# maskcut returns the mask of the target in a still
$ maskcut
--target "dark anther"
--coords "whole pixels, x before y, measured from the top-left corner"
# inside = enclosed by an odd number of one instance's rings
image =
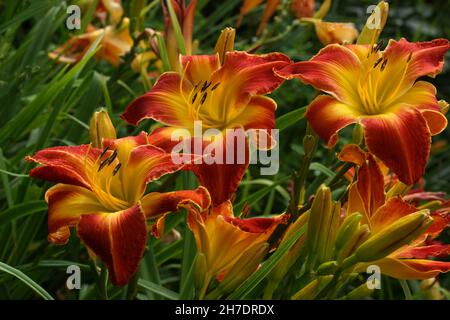
[[[379,58],[375,63],[373,67],[374,68],[375,68],[380,64],[383,59],[384,58]]]
[[[201,89],[202,94],[204,92],[205,92],[212,83],[212,81],[210,82],[206,81],[205,80]]]
[[[211,91],[214,91],[220,84],[220,82],[216,83],[211,89]]]
[[[205,92],[202,97],[201,100],[201,101],[202,106],[205,101],[207,96],[207,92]]]
[[[113,172],[113,176],[115,176],[121,167],[121,163],[120,163],[114,168]]]
[[[197,97],[198,93],[199,92],[196,92],[193,97],[192,100],[192,102],[190,103],[194,103]]]
[[[98,172],[102,170],[108,163],[109,158],[105,158],[107,159],[102,160],[98,169]]]
[[[109,165],[112,163],[117,156],[117,149],[115,149],[113,153],[109,159],[108,164]]]
[[[103,150],[101,154],[100,155],[100,160],[102,158],[109,149],[109,148],[107,145]]]
[[[378,52],[381,48],[384,43],[384,42],[382,39],[376,46],[374,49],[375,52]]]
[[[409,63],[411,61],[413,52],[410,52],[409,57],[408,55],[407,62]]]
[[[388,60],[386,59],[385,59],[382,64],[380,70],[381,71],[383,71],[385,68]]]

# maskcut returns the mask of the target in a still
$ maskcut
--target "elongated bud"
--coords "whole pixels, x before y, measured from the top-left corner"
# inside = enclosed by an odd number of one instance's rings
[[[308,252],[307,270],[311,270],[316,264],[316,263],[321,257],[330,225],[331,217],[333,211],[331,193],[330,189],[324,185],[321,185],[318,189],[310,210],[310,218],[308,224],[306,244]]]
[[[323,287],[324,287],[332,280],[333,276],[331,275],[326,275],[328,276],[323,276],[316,279],[311,282],[306,286],[300,290],[295,294],[292,297],[293,300],[310,300],[314,299]]]
[[[304,151],[306,156],[310,156],[314,151],[316,147],[316,142],[317,140],[315,136],[310,134],[306,134],[303,139],[303,143]]]
[[[358,122],[354,127],[352,131],[352,142],[355,144],[359,145],[363,142],[364,132],[363,128]]]
[[[359,224],[363,216],[363,215],[358,212],[356,212],[346,217],[344,221],[338,230],[338,232],[336,238],[336,251],[337,253],[341,251],[344,247],[347,242],[348,241],[349,241],[353,234],[355,234],[359,227]]]
[[[411,188],[412,187],[405,184],[400,181],[397,181],[389,190],[386,195],[386,199],[389,199],[399,195],[405,195]]]
[[[373,10],[371,15],[367,20],[365,25],[359,37],[358,36],[357,44],[373,44],[377,43],[379,37],[385,25],[388,15],[389,10],[389,6],[387,2],[381,1]]]
[[[214,52],[219,54],[220,61],[222,65],[225,61],[226,52],[233,51],[234,51],[235,32],[235,28],[227,27],[221,31],[221,33],[216,43],[215,47]]]
[[[263,242],[255,244],[248,248],[241,256],[229,271],[219,286],[219,290],[226,294],[231,292],[235,289],[257,269],[260,263],[266,254],[269,247],[268,243]]]
[[[355,251],[355,255],[359,262],[368,262],[378,260],[387,256],[402,246],[417,238],[433,221],[429,214],[429,210],[425,209],[416,212],[403,217],[393,223],[385,229],[375,234],[366,241]]]
[[[98,148],[102,148],[102,143],[103,139],[116,139],[116,132],[111,120],[106,110],[102,108],[98,111],[95,112],[90,121],[90,127],[89,129],[90,137],[93,147]]]
[[[200,291],[203,286],[206,277],[207,271],[207,267],[206,256],[202,253],[198,253],[196,258],[195,265],[194,284],[197,291],[198,292]]]
[[[317,19],[321,19],[325,17],[329,10],[331,6],[331,0],[325,0],[317,11],[314,15],[313,17]]]
[[[299,257],[305,248],[306,235],[302,235],[293,246],[289,249],[288,253],[283,256],[277,264],[277,265],[270,274],[268,278],[269,282],[265,290],[265,295],[271,297],[272,293],[276,290],[281,281],[285,276],[287,272]],[[298,232],[307,224],[309,219],[310,211],[307,211],[300,216],[296,221],[289,226],[284,235],[280,243],[280,247],[286,241],[291,238],[292,235]]]
[[[358,230],[350,236],[349,240],[345,243],[343,247],[338,253],[338,261],[340,262],[342,261],[349,256],[364,242],[368,239],[370,235],[370,231],[369,226],[365,224],[365,225],[360,226]]]
[[[439,100],[438,103],[439,107],[441,108],[441,112],[444,114],[446,114],[448,112],[449,108],[449,103],[447,101],[443,100]]]
[[[349,292],[349,293],[340,299],[345,300],[360,300],[369,296],[373,293],[374,289],[368,288],[370,287],[366,284],[368,283],[363,283],[358,287]]]

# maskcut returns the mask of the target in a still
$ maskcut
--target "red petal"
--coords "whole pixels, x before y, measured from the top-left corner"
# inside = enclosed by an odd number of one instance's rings
[[[353,105],[357,105],[358,101],[354,101],[354,97],[358,97],[355,81],[359,76],[361,68],[361,63],[357,55],[348,48],[344,46],[335,44],[331,44],[320,50],[318,54],[309,61],[298,62],[287,66],[280,70],[276,70],[277,74],[287,79],[297,78],[301,79],[304,83],[309,84],[320,90],[330,94],[341,101]]]
[[[429,257],[447,257],[450,253],[450,245],[444,244],[436,244],[432,245],[418,247],[408,247],[399,254],[398,255],[399,258],[410,258],[425,259]]]
[[[213,55],[200,55],[182,56],[181,59],[184,75],[189,82],[194,85],[201,85],[205,81],[209,81],[213,73],[220,68],[220,62],[218,54]]]
[[[65,244],[70,236],[69,227],[76,225],[82,215],[105,211],[106,210],[103,205],[102,206],[93,192],[82,187],[63,184],[58,184],[48,190],[45,195],[48,206],[48,240],[55,244]]]
[[[409,64],[406,76],[406,80],[411,82],[411,84],[418,78],[424,76],[429,76],[433,77],[442,71],[444,63],[444,55],[450,48],[450,42],[446,39],[437,39],[426,42],[409,42],[403,38],[398,41],[391,40],[385,51],[384,55],[386,59],[390,60],[390,63],[394,64],[408,59],[411,53],[411,60]]]
[[[321,95],[314,99],[309,106],[305,115],[312,128],[327,144],[330,148],[336,145],[338,138],[337,134],[339,130],[353,123],[357,122],[358,116],[351,108],[328,95]]]
[[[423,175],[430,151],[431,139],[430,133],[427,124],[420,111],[413,109],[407,110],[398,110],[397,113],[392,113],[375,117],[367,117],[362,119],[361,122],[365,129],[365,141],[370,151],[379,158],[398,176],[399,180],[409,185],[418,181]]]
[[[213,152],[212,154],[206,155],[201,164],[196,164],[192,167],[192,171],[196,174],[201,184],[209,190],[214,205],[217,205],[229,199],[236,191],[246,171],[249,164],[249,152],[248,143],[243,130],[234,130],[236,137],[229,133],[221,142],[215,143],[219,149],[221,143],[223,146],[223,155],[221,156]],[[213,143],[203,142],[203,152]],[[216,154],[220,163],[211,163]]]
[[[165,124],[183,127],[188,127],[193,125],[193,121],[189,104],[186,101],[185,94],[186,98],[193,86],[187,81],[183,81],[178,73],[168,72],[162,74],[151,90],[144,95],[134,100],[120,117],[131,124],[136,125],[142,120],[150,118]]]
[[[90,179],[88,178],[87,169],[91,169],[101,153],[101,150],[92,148],[88,145],[82,145],[80,146],[68,146],[52,147],[39,151],[33,156],[26,157],[26,161],[40,163],[42,166],[35,168],[30,171],[30,176],[50,181],[81,186],[90,189]]]
[[[372,155],[366,154],[367,160],[363,164],[358,171],[358,180],[357,184],[359,193],[366,208],[366,211],[369,217],[370,217],[375,213],[378,208],[382,206],[385,202],[384,183],[384,178],[382,173],[378,165]]]
[[[144,251],[147,240],[147,229],[144,215],[140,209],[138,204],[128,209],[122,211],[111,213],[104,213],[82,216],[78,225],[78,235],[89,248],[105,262],[109,269],[112,283],[121,286],[125,285],[137,270]]]
[[[193,204],[199,207],[201,211],[205,210],[211,205],[211,199],[208,191],[204,187],[200,187],[194,190],[186,190],[163,193],[153,192],[145,195],[141,201],[141,207],[147,218],[155,218],[164,214],[177,211],[188,203]]]

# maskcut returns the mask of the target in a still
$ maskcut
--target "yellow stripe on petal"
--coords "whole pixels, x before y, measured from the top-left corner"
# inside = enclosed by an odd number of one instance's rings
[[[70,234],[68,228],[77,224],[82,215],[105,211],[105,207],[98,201],[96,196],[93,192],[82,187],[63,184],[57,184],[48,190],[45,195],[48,206],[48,223],[49,241],[56,244],[62,244],[66,243]]]

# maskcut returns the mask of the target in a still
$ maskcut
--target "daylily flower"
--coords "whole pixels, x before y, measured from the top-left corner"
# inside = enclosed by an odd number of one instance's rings
[[[356,211],[364,215],[362,222],[368,225],[370,232],[370,238],[385,231],[395,222],[405,217],[416,214],[419,208],[414,205],[412,197],[391,196],[389,192],[385,193],[385,181],[381,170],[371,154],[360,152],[365,161],[356,161],[359,167],[357,181],[350,186],[348,203],[346,209],[348,215]],[[449,209],[444,207],[441,212],[435,211],[431,213],[432,223],[424,232],[411,242],[402,246],[382,259],[369,262],[380,267],[382,273],[400,279],[425,279],[434,277],[440,273],[450,271],[450,262],[445,262],[428,259],[430,257],[445,257],[450,255],[450,246],[434,240],[450,222]],[[363,271],[367,265],[363,263],[356,266],[357,270]],[[361,157],[357,155],[354,159]]]
[[[339,130],[351,124],[360,123],[364,129],[365,142],[369,150],[386,164],[405,184],[413,184],[423,175],[429,154],[431,140],[431,136],[442,132],[447,125],[447,120],[442,113],[436,98],[436,88],[426,81],[415,81],[420,77],[428,75],[434,77],[442,70],[444,55],[450,47],[449,40],[439,39],[427,42],[411,43],[404,39],[399,41],[391,40],[384,51],[380,51],[381,45],[328,45],[309,61],[292,64],[275,73],[288,79],[297,78],[328,94],[319,96],[312,101],[305,115],[312,128],[332,149],[336,144]]]
[[[336,43],[341,44],[349,44],[354,42],[358,35],[358,31],[353,23],[348,23],[326,22],[320,19],[310,18],[302,18],[300,21],[313,23],[315,28],[316,34],[321,43],[325,45]]]
[[[164,73],[149,92],[133,101],[121,117],[128,122],[135,125],[145,119],[150,118],[169,126],[157,129],[151,134],[151,143],[167,149],[174,145],[171,135],[175,130],[185,129],[191,137],[195,136],[195,121],[201,121],[204,130],[214,128],[224,133],[229,129],[273,129],[275,125],[274,113],[276,108],[275,101],[263,95],[277,88],[283,82],[282,78],[275,75],[273,70],[284,66],[290,63],[290,58],[278,52],[264,55],[254,55],[243,52],[234,51],[225,53],[223,66],[220,62],[219,54],[186,56],[181,57],[181,62],[184,70],[182,74],[171,72]],[[212,193],[213,203],[218,204],[228,199],[235,191],[248,165],[247,163],[206,165],[197,166],[197,174],[202,184]],[[227,139],[223,139],[225,144]]]
[[[205,256],[206,262],[206,274],[207,282],[215,278],[223,279],[227,273],[241,257],[247,254],[256,246],[261,246],[266,245],[267,241],[277,226],[281,223],[287,223],[287,215],[282,214],[274,217],[259,217],[243,219],[234,216],[231,201],[226,201],[218,206],[213,206],[206,210],[200,211],[198,206],[192,206],[188,207],[189,217],[188,222],[190,228],[194,234],[198,251]]]
[[[95,12],[98,17],[104,22],[106,21],[106,15],[109,14],[112,24],[118,24],[120,21],[123,15],[124,11],[121,5],[121,0],[100,0],[97,5],[96,11]]]
[[[122,24],[119,26],[111,25],[104,28],[97,28],[91,25],[88,25],[87,32],[81,35],[72,37],[62,46],[49,54],[50,59],[55,59],[60,62],[72,64],[80,61],[94,41],[101,35],[104,34],[100,42],[100,49],[96,52],[95,57],[100,60],[105,60],[115,66],[119,65],[122,56],[123,56],[131,50],[133,44],[133,40],[130,35],[129,30],[129,18],[123,18]]]
[[[199,206],[209,206],[209,197],[207,191],[201,187],[195,190],[177,191],[164,193],[152,192],[144,195],[147,183],[154,181],[166,174],[187,168],[187,166],[174,164],[171,159],[171,155],[156,147],[147,144],[147,134],[141,133],[140,135],[113,140],[103,140],[104,150],[95,148],[90,145],[51,147],[37,152],[34,156],[26,157],[27,161],[41,164],[30,171],[30,176],[59,183],[47,190],[45,197],[48,204],[48,240],[54,244],[66,244],[70,235],[69,227],[76,227],[77,233],[83,243],[105,263],[110,271],[111,280],[114,285],[124,285],[136,271],[143,255],[147,240],[147,230],[146,219],[154,219],[168,212],[175,211],[183,204],[192,203]]]

